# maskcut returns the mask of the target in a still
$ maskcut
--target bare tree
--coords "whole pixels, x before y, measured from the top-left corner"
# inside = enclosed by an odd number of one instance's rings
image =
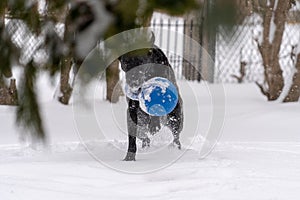
[[[237,80],[239,84],[240,83],[243,83],[244,80],[246,75],[246,69],[247,63],[243,61],[241,61],[240,64],[240,69],[239,73],[240,71],[240,76],[234,75],[230,75]]]
[[[263,35],[261,43],[257,38],[258,48],[261,54],[263,62],[264,70],[265,83],[262,85],[257,83],[261,91],[270,101],[277,100],[282,94],[284,87],[284,80],[282,67],[285,67],[280,65],[280,55],[279,55],[286,23],[289,19],[289,12],[291,8],[295,2],[294,0],[272,0],[268,1],[259,1],[258,3],[253,1],[255,4],[253,7],[254,11],[260,13],[263,19]],[[289,91],[288,95],[284,98],[284,102],[298,101],[300,93],[298,88],[300,87],[299,73],[296,71],[293,78],[293,83]],[[299,70],[299,52],[293,52],[290,54],[294,54],[294,60],[295,68]]]
[[[4,83],[3,79],[1,80],[0,81],[0,105],[17,105],[18,103],[18,98],[16,84],[16,80],[14,79],[10,79],[10,85],[8,86]]]
[[[284,99],[283,101],[286,102],[295,102],[299,100],[300,94],[300,54],[299,47],[300,49],[300,45],[299,43],[297,48],[298,48],[297,52],[292,53],[293,61],[295,65],[295,70],[296,70],[293,76],[292,83],[292,84],[287,95]],[[296,51],[296,48],[293,48],[294,51]]]
[[[283,89],[284,85],[283,71],[282,70],[279,61],[279,53],[282,41],[282,39],[288,12],[290,7],[290,2],[285,0],[280,0],[276,1],[272,0],[270,1],[260,2],[260,8],[258,8],[262,11],[263,21],[263,38],[261,44],[257,41],[259,50],[262,56],[264,69],[265,82],[265,86],[261,85],[257,83],[261,90],[263,94],[267,96],[268,100],[275,100],[279,98]]]
[[[18,98],[16,84],[16,80],[12,78],[13,75],[10,67],[11,61],[12,56],[11,55],[12,52],[16,53],[18,51],[13,44],[8,36],[8,34],[5,28],[5,17],[6,9],[4,9],[0,11],[0,36],[3,40],[0,40],[0,53],[1,51],[0,58],[1,62],[0,67],[0,105],[17,105],[18,101]]]

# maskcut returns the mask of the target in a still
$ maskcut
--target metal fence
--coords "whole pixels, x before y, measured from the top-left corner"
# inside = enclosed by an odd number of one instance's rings
[[[261,38],[263,28],[262,27],[262,20],[260,16],[253,14],[242,21],[240,25],[236,26],[230,34],[226,31],[224,27],[219,27],[214,43],[214,53],[211,55],[214,62],[214,75],[213,82],[232,83],[238,82],[236,76],[240,76],[241,70],[245,71],[243,82],[263,82],[264,78],[263,74],[264,70],[262,63],[262,58],[257,46],[256,40]],[[154,18],[151,23],[151,26],[156,34],[158,46],[172,46],[170,45],[161,45],[165,42],[174,43],[176,48],[180,48],[182,52],[177,55],[170,53],[170,49],[164,49],[172,64],[175,70],[177,78],[197,77],[192,80],[197,80],[202,75],[197,74],[197,69],[203,68],[201,60],[196,61],[192,63],[193,66],[184,64],[185,60],[183,59],[185,48],[188,48],[188,44],[184,43],[184,41],[177,41],[176,38],[170,38],[165,35],[170,30],[176,30],[180,34],[188,34],[186,35],[194,39],[193,35],[195,27],[200,25],[191,21],[187,21],[181,18],[175,18],[163,16],[163,18]],[[285,29],[279,57],[280,57],[280,62],[285,77],[290,75],[294,68],[291,56],[292,48],[300,42],[300,24],[296,23],[287,23]]]
[[[151,27],[155,35],[155,43],[159,48],[165,47],[167,48],[163,48],[163,50],[166,54],[167,58],[168,56],[169,61],[173,68],[177,79],[182,79],[183,77],[183,68],[184,58],[183,60],[184,41],[182,40],[178,40],[178,35],[184,33],[184,28],[185,24],[183,20],[180,18],[170,18],[172,17],[166,18],[164,15],[164,18],[154,18],[152,19],[150,27]]]

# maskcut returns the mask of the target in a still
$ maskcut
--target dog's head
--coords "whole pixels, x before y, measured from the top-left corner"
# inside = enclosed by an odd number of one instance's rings
[[[155,40],[155,37],[153,32],[143,31],[139,31],[141,32],[134,33],[133,43],[143,43],[147,48],[138,49],[133,51],[131,51],[119,57],[119,61],[121,62],[121,67],[124,72],[127,72],[133,68],[137,66],[145,64],[150,63],[153,61],[153,57],[152,52],[153,54],[153,49],[156,48],[154,44]]]

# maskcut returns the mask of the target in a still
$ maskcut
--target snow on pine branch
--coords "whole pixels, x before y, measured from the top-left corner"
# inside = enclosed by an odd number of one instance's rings
[[[100,38],[106,30],[112,20],[112,17],[105,8],[104,1],[92,0],[84,2],[90,7],[90,8],[93,15],[94,15],[94,19],[91,25],[80,31],[78,33],[76,36],[76,53],[79,58],[84,59],[88,54],[95,46],[95,45]]]

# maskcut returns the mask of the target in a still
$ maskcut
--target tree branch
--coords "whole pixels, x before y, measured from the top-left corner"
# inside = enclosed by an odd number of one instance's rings
[[[263,95],[264,95],[269,98],[270,95],[269,92],[266,91],[262,85],[257,82],[255,82],[256,84],[259,88]]]

